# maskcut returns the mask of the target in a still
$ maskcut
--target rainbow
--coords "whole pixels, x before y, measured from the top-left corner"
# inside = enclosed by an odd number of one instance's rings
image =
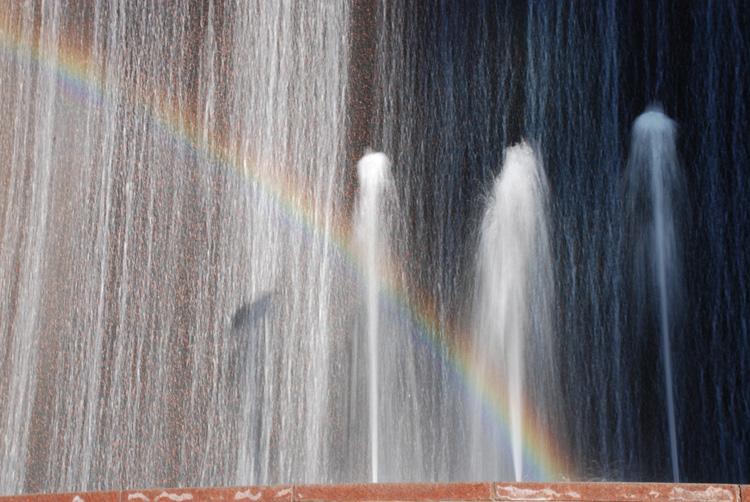
[[[335,218],[333,225],[324,226],[314,218],[315,211],[308,205],[303,189],[287,179],[275,179],[255,168],[246,155],[235,152],[217,137],[201,138],[197,124],[166,105],[157,105],[141,96],[130,94],[130,104],[136,112],[151,118],[176,144],[239,176],[248,188],[261,195],[289,220],[303,229],[304,233],[332,244],[331,248],[356,270],[360,258],[352,246],[347,226]],[[385,273],[381,293],[413,326],[414,330],[439,358],[447,363],[464,389],[482,403],[484,409],[505,437],[509,437],[510,415],[505,386],[500,378],[485,379],[479,384],[480,373],[467,337],[456,328],[441,326],[430,302],[413,299],[393,280],[395,272]],[[43,48],[43,42],[22,36],[7,18],[7,12],[0,12],[0,57],[35,72],[52,71],[58,87],[70,99],[105,107],[113,101],[115,91],[104,86],[104,69],[97,65],[88,54],[62,41],[53,54]],[[572,478],[572,470],[550,433],[537,424],[531,409],[525,409],[524,443],[524,469],[538,480],[560,480]]]

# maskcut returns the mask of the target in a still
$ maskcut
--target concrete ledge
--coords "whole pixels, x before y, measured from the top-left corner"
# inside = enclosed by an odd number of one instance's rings
[[[517,501],[588,502],[750,502],[750,485],[641,483],[396,483],[388,484],[300,485],[221,488],[158,489],[7,496],[0,496],[0,502],[234,502],[238,501],[257,502],[375,502],[390,501],[399,502],[480,501],[484,502]]]

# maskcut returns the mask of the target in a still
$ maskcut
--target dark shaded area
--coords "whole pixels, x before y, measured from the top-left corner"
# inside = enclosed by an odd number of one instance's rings
[[[656,315],[640,318],[629,291],[630,266],[623,177],[633,121],[650,103],[658,101],[679,126],[678,147],[685,179],[685,207],[675,208],[684,218],[684,300],[672,341],[681,481],[746,483],[750,474],[750,369],[748,227],[748,83],[749,8],[745,1],[672,3],[664,1],[614,2],[471,2],[447,0],[427,3],[391,2],[379,16],[379,25],[397,30],[379,37],[373,145],[391,155],[410,227],[407,262],[417,265],[408,272],[417,296],[431,299],[441,320],[460,316],[472,274],[472,251],[485,192],[502,164],[502,150],[525,136],[540,150],[552,189],[554,250],[557,288],[556,327],[559,374],[565,406],[564,417],[549,417],[568,459],[583,479],[671,480],[662,352]]]
[[[243,331],[247,329],[251,329],[263,320],[271,304],[271,300],[273,296],[273,292],[268,292],[263,294],[258,298],[245,303],[237,309],[232,317],[232,327],[234,330]]]

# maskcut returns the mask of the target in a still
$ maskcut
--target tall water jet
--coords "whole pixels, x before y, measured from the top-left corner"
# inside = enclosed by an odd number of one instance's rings
[[[673,480],[679,482],[676,423],[671,355],[671,339],[680,309],[681,257],[678,214],[683,184],[676,148],[676,124],[663,113],[660,107],[655,106],[648,109],[636,119],[633,125],[631,146],[627,169],[629,233],[633,263],[634,295],[636,314],[640,320],[640,331],[631,334],[636,337],[652,336],[649,330],[649,323],[656,324],[661,341],[666,405],[668,418],[669,447]]]
[[[365,304],[367,321],[368,359],[369,374],[368,378],[369,396],[369,421],[372,482],[378,482],[379,450],[379,385],[378,336],[380,312],[379,301],[381,280],[379,271],[383,265],[381,257],[389,254],[382,247],[388,243],[383,237],[382,217],[384,193],[392,183],[390,172],[390,162],[384,153],[368,153],[358,163],[357,168],[360,185],[360,196],[356,227],[363,250],[363,264],[365,280],[366,298]]]
[[[363,400],[350,395],[352,413],[349,419],[354,429],[358,423],[367,424],[367,430],[359,430],[358,435],[364,434],[369,443],[370,462],[360,467],[372,482],[393,482],[408,479],[425,479],[434,474],[434,459],[424,458],[425,431],[434,417],[436,401],[425,383],[431,379],[437,366],[433,352],[425,351],[423,333],[419,332],[410,313],[402,308],[402,294],[408,287],[400,264],[408,252],[405,248],[405,220],[392,174],[390,159],[384,153],[368,153],[358,163],[359,190],[353,224],[360,264],[360,301],[357,305],[358,330],[353,337],[367,346],[361,350],[353,348],[351,378],[362,381],[360,389]],[[359,449],[351,452],[356,459],[369,444],[360,442]],[[383,452],[387,452],[387,461],[383,461]]]
[[[477,263],[477,321],[473,341],[475,361],[479,364],[476,383],[479,388],[496,383],[502,384],[509,413],[513,476],[518,481],[523,480],[523,440],[527,421],[526,410],[533,409],[533,403],[527,402],[527,395],[534,395],[530,388],[540,382],[528,380],[537,366],[547,364],[551,352],[549,312],[554,293],[551,256],[548,231],[548,189],[546,177],[538,158],[527,142],[506,149],[503,168],[494,184],[482,224]],[[490,478],[499,476],[502,460],[484,446],[479,427],[474,425],[474,445],[481,454],[474,457],[478,462],[474,467],[483,476]]]

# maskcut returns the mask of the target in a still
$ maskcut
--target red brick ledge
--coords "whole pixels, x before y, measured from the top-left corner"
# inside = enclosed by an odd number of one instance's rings
[[[254,487],[163,489],[134,490],[5,496],[0,496],[0,502],[366,502],[441,502],[446,501],[465,502],[516,502],[520,501],[585,502],[750,502],[750,485],[705,484],[629,483],[603,483],[419,483],[269,486]]]

